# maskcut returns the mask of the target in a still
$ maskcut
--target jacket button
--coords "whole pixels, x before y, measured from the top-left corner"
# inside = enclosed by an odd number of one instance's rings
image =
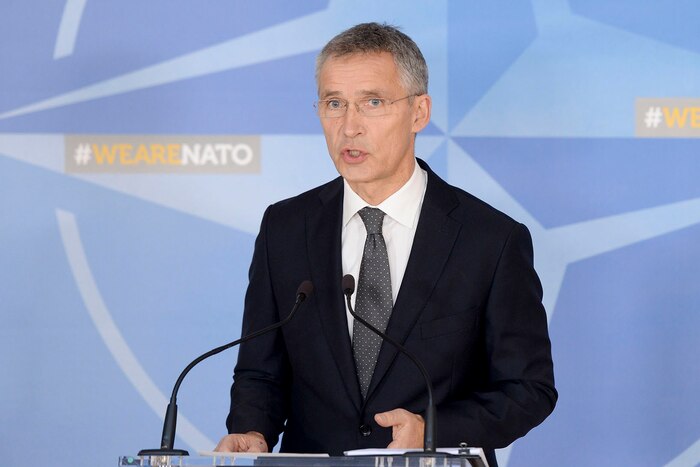
[[[362,424],[361,426],[360,424],[359,430],[362,436],[366,437],[370,436],[370,435],[372,431],[371,426],[366,424]]]

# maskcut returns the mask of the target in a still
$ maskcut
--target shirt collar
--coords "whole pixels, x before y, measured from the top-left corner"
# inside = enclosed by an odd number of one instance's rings
[[[427,179],[426,172],[420,168],[416,160],[412,177],[398,190],[377,206],[371,206],[381,209],[385,214],[393,219],[397,222],[409,228],[414,228],[418,216],[422,198],[425,192]],[[353,191],[347,181],[343,180],[344,184],[343,213],[343,227],[345,227],[352,217],[361,209],[370,205]]]

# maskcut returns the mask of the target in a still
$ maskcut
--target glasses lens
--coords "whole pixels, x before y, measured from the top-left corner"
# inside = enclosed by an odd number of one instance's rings
[[[315,103],[315,106],[320,117],[327,118],[341,117],[345,114],[347,107],[347,102],[343,101],[339,99],[327,99]]]

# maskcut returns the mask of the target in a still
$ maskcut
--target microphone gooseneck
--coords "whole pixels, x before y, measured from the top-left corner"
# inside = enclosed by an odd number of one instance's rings
[[[424,451],[419,454],[429,453],[433,454],[436,453],[436,413],[431,382],[427,371],[422,362],[415,357],[404,347],[400,344],[356,314],[351,304],[351,297],[355,290],[355,279],[351,274],[345,274],[342,279],[342,289],[346,299],[349,312],[354,318],[373,332],[389,343],[406,356],[417,366],[425,381],[427,390],[428,400],[424,418],[425,422],[424,431]]]
[[[313,292],[313,285],[311,281],[307,280],[301,283],[297,290],[295,303],[290,313],[285,319],[231,342],[211,350],[201,355],[191,362],[180,374],[174,386],[169,403],[166,410],[161,441],[161,447],[158,449],[148,449],[142,450],[137,454],[140,456],[189,456],[188,450],[174,449],[174,442],[176,430],[177,414],[177,406],[176,401],[179,388],[182,382],[191,369],[203,360],[230,348],[267,333],[284,325],[290,321],[306,298]]]

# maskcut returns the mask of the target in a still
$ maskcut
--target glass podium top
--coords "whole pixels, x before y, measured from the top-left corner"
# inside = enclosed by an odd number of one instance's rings
[[[237,466],[294,467],[450,467],[488,467],[482,450],[477,448],[468,448],[467,452],[458,454],[438,453],[433,456],[426,456],[420,453],[382,455],[376,454],[330,457],[326,455],[306,454],[270,454],[262,455],[242,453],[218,453],[214,455],[200,456],[120,456],[118,467],[132,466],[145,467],[202,467]]]

